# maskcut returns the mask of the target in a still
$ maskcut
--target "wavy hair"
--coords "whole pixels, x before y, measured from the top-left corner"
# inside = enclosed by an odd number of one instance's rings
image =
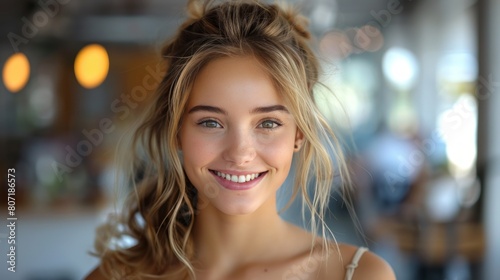
[[[200,70],[212,60],[223,57],[254,56],[269,74],[295,120],[297,126],[304,136],[304,145],[296,155],[295,182],[293,188],[292,200],[298,195],[302,196],[303,206],[311,212],[311,232],[315,235],[321,235],[325,241],[329,230],[323,219],[331,193],[334,178],[339,177],[345,182],[350,182],[345,161],[337,138],[315,104],[313,90],[318,82],[319,68],[317,59],[309,45],[310,37],[306,19],[295,10],[282,5],[261,3],[257,1],[225,1],[219,2],[189,0],[188,5],[189,17],[180,27],[177,33],[162,49],[162,55],[166,63],[166,72],[151,102],[131,135],[130,140],[120,144],[126,149],[120,161],[126,163],[125,170],[133,189],[124,205],[125,209],[119,217],[109,221],[98,230],[95,253],[101,258],[101,267],[104,274],[111,278],[164,276],[173,274],[194,279],[192,229],[196,216],[197,194],[184,172],[178,150],[178,133],[191,88]],[[133,246],[118,246],[116,241],[126,236],[131,237],[135,242]],[[314,193],[310,196],[307,191],[308,186],[314,187]]]

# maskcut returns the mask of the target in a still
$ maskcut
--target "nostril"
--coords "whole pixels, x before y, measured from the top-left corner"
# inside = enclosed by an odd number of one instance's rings
[[[229,162],[238,166],[242,165],[253,160],[255,158],[256,154],[255,150],[251,148],[246,148],[244,149],[229,149],[224,153],[223,158],[225,160]]]

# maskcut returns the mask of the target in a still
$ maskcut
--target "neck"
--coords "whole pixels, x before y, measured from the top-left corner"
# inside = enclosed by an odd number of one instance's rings
[[[240,265],[253,262],[258,260],[262,261],[264,256],[272,258],[272,254],[280,251],[271,249],[280,245],[276,242],[282,240],[289,226],[286,222],[281,219],[277,213],[275,200],[274,202],[270,202],[263,205],[253,213],[242,215],[228,215],[209,205],[196,216],[193,231],[194,246],[197,253],[196,259],[203,267],[211,267],[218,266],[222,264],[229,266]]]

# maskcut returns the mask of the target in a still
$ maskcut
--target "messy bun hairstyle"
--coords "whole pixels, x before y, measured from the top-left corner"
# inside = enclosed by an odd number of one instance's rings
[[[267,4],[254,1],[203,1],[189,0],[188,5],[189,18],[182,24],[177,33],[162,49],[162,55],[166,63],[166,72],[152,101],[130,137],[131,141],[122,143],[127,149],[120,161],[127,164],[124,169],[133,188],[121,216],[100,228],[96,242],[96,253],[102,258],[101,269],[109,278],[171,276],[195,278],[193,259],[192,228],[196,218],[197,200],[196,191],[185,175],[178,152],[178,134],[183,113],[194,81],[201,69],[211,61],[223,57],[250,56],[255,57],[269,74],[278,92],[283,98],[299,129],[304,134],[304,143],[295,161],[295,180],[292,199],[301,194],[304,208],[311,213],[310,232],[323,237],[326,248],[329,230],[323,219],[330,196],[334,178],[340,178],[344,182],[349,181],[346,165],[337,139],[314,103],[313,89],[318,81],[318,62],[309,45],[310,34],[307,28],[307,20],[293,9],[274,4]],[[127,236],[134,240],[133,246],[119,246],[119,241]],[[314,188],[314,193],[310,195],[307,188]]]

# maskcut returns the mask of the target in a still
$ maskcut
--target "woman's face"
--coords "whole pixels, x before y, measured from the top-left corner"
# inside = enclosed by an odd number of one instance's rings
[[[275,88],[270,77],[261,67],[254,57],[228,57],[214,60],[205,66],[198,75],[193,86],[183,118],[179,137],[184,163],[184,168],[190,181],[197,189],[200,200],[197,208],[214,207],[224,213],[234,215],[252,213],[265,203],[275,204],[275,193],[289,174],[295,144],[302,142],[302,135],[297,129],[295,122]]]

